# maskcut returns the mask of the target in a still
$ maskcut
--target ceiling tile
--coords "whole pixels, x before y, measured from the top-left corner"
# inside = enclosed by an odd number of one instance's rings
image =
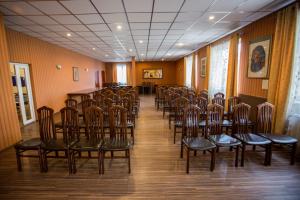
[[[30,25],[35,23],[31,21],[22,16],[5,16],[5,20],[6,19],[15,23],[15,24],[24,25]]]
[[[123,7],[122,2],[121,0],[92,0],[92,1],[96,7],[99,11],[99,12],[104,13],[112,13],[125,12]]]
[[[257,11],[270,3],[274,1],[275,0],[253,0],[251,1],[249,0],[241,4],[240,5],[237,9],[237,11],[245,11],[252,12]]]
[[[153,13],[152,23],[153,22],[173,22],[174,19],[177,13]]]
[[[52,17],[60,23],[63,24],[81,24],[79,20],[77,20],[74,16],[70,15],[53,15],[50,17]]]
[[[27,16],[27,18],[28,18],[35,22],[36,23],[43,25],[51,25],[56,24],[58,23],[54,21],[54,20],[47,16]]]
[[[215,0],[200,0],[202,1],[196,0],[186,0],[181,10],[181,12],[187,12],[200,11],[204,11],[208,9],[209,7]]]
[[[232,11],[236,8],[243,2],[245,2],[245,0],[229,0],[231,1],[225,0],[217,0],[209,9],[209,11],[214,12],[228,12]]]
[[[66,27],[73,31],[77,32],[78,31],[90,31],[83,25],[66,25]]]
[[[100,32],[94,32],[96,35],[101,36],[111,36],[112,38],[113,34],[111,31],[102,31]]]
[[[27,27],[29,28],[29,29],[36,32],[48,32],[49,30],[43,27],[44,26],[36,25],[32,25]]]
[[[172,23],[166,22],[168,23],[158,23],[152,22],[151,25],[151,29],[169,29],[169,28],[171,24]]]
[[[183,22],[185,23],[181,22],[174,22],[172,25],[171,29],[184,29],[184,30],[191,26],[193,23],[191,22]]]
[[[132,30],[147,29],[151,28],[150,27],[150,23],[130,23],[130,26]]]
[[[5,15],[16,15],[18,14],[10,10],[5,7],[0,6],[0,12],[4,14]]]
[[[18,25],[11,25],[7,26],[8,28],[21,32],[32,32],[30,30],[22,26]]]
[[[149,30],[132,30],[132,35],[135,35],[133,36],[138,35],[148,35],[149,34]]]
[[[53,31],[59,32],[68,31],[68,29],[61,25],[46,25],[44,26]]]
[[[164,31],[163,29],[159,30],[155,30],[151,29],[150,31],[150,35],[165,35],[167,32],[166,28]]]
[[[151,17],[151,13],[127,13],[129,21],[130,22],[148,22],[149,24]]]
[[[178,12],[183,2],[183,0],[156,0],[154,6],[154,12]]]
[[[176,30],[169,30],[168,35],[178,35],[186,33],[185,32],[185,30],[176,29],[178,30],[174,29]]]
[[[18,14],[23,15],[42,15],[42,13],[27,3],[25,2],[20,1],[18,2],[0,2],[0,5],[2,5]]]
[[[199,12],[182,12],[180,13],[179,13],[175,21],[178,22],[193,21],[194,21],[198,20],[203,13]]]
[[[106,24],[95,24],[93,25],[87,25],[91,30],[96,31],[108,31],[109,29]]]
[[[74,0],[70,1],[60,1],[64,6],[74,14],[88,14],[97,13],[96,9],[93,6],[89,1],[79,0]]]
[[[127,22],[126,16],[125,13],[116,13],[114,14],[102,14],[103,17],[107,24],[108,23],[122,23]]]
[[[102,19],[99,14],[85,14],[81,15],[76,15],[76,17],[78,17],[81,22],[85,24],[91,24],[104,23]]]
[[[224,18],[223,20],[228,21],[244,21],[242,20],[254,13],[250,12],[234,12],[232,13],[231,13]]]
[[[43,12],[47,14],[70,14],[67,10],[56,1],[31,1],[30,4],[34,6]]]
[[[153,1],[149,0],[124,0],[125,6],[127,12],[152,12]]]

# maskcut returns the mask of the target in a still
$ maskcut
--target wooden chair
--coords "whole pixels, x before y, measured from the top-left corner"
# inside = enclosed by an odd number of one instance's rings
[[[296,138],[286,135],[273,134],[271,131],[272,127],[273,114],[275,109],[274,105],[271,104],[267,102],[266,102],[257,106],[258,111],[257,114],[257,126],[256,133],[261,136],[266,138],[272,142],[272,145],[283,145],[288,147],[290,151],[291,156],[290,159],[290,163],[292,166],[295,162],[295,158],[298,140]],[[271,159],[270,157],[270,161],[271,163]]]
[[[187,157],[186,172],[189,173],[189,159],[190,151],[209,151],[211,154],[211,159],[210,170],[212,171],[214,170],[215,162],[215,150],[216,146],[211,142],[203,137],[199,137],[199,126],[200,112],[200,108],[194,105],[190,105],[185,109],[184,114],[184,118],[183,133],[181,143],[181,159],[183,156],[183,150],[186,149]]]
[[[44,139],[44,135],[52,134],[52,131],[54,131],[54,123],[52,127],[53,119],[53,109],[43,106],[37,110],[40,134],[40,138],[32,138],[28,140],[18,142],[14,147],[15,147],[17,163],[18,171],[22,171],[22,163],[21,158],[24,157],[35,157],[39,159],[40,171],[40,172],[44,172],[44,166],[43,162],[42,149],[41,147],[42,143],[42,139]],[[50,133],[45,133],[45,125],[48,124],[48,126],[51,131]],[[27,154],[28,150],[29,151],[31,152],[36,150],[37,154]],[[23,153],[26,152],[26,154]]]
[[[214,98],[215,98],[219,97],[224,99],[225,95],[223,93],[219,92],[215,94],[214,93]]]
[[[185,106],[186,108],[189,104],[190,106],[190,101],[186,98],[182,96],[183,97],[179,97],[174,100],[174,106],[175,104],[174,111],[175,116],[174,125],[174,145],[176,141],[176,134],[179,132],[177,131],[178,129],[182,130],[178,133],[182,133],[183,122],[184,112]]]
[[[169,106],[168,113],[169,129],[171,129],[171,122],[174,121],[175,121],[175,106],[176,106],[174,102],[175,99],[179,97],[180,97],[180,95],[174,92],[175,93],[171,93],[169,99],[169,104],[168,102]]]
[[[42,147],[43,151],[43,155],[44,165],[45,171],[48,171],[48,165],[47,158],[51,156],[47,155],[52,152],[55,152],[55,158],[67,158],[69,170],[69,173],[72,173],[72,169],[70,155],[70,147],[76,143],[79,139],[78,115],[78,111],[75,109],[70,107],[66,107],[60,110],[62,121],[63,138],[57,138],[56,134],[54,130],[53,116],[47,117],[47,120],[43,120],[43,124],[41,124],[40,130],[42,133],[41,137],[43,142]],[[59,152],[64,152],[64,156],[59,156]],[[41,112],[41,116],[45,115],[46,112]]]
[[[82,94],[81,97],[81,102],[85,101],[86,100],[91,98],[92,97],[88,94]]]
[[[232,96],[234,97],[229,97],[228,102],[227,118],[228,120],[232,120],[233,116],[233,110],[234,106],[238,105],[240,102],[240,98],[236,96]]]
[[[127,126],[130,130],[130,134],[134,145],[135,140],[134,133],[135,121],[135,117],[133,111],[133,103],[130,99],[126,98],[122,98],[124,99],[121,99],[120,104],[122,107],[126,108],[127,112]]]
[[[73,99],[66,99],[65,102],[65,106],[68,107],[72,107],[76,109],[78,108],[78,105],[77,100]]]
[[[102,170],[102,174],[104,174],[104,165],[105,153],[110,151],[111,153],[111,158],[116,158],[113,156],[113,152],[118,151],[120,151],[125,152],[125,156],[128,160],[128,172],[131,173],[130,160],[130,150],[132,146],[132,142],[131,140],[127,138],[127,110],[121,106],[117,105],[111,107],[109,114],[110,120],[110,137],[108,138],[104,138],[101,148]]]
[[[102,162],[100,148],[101,148],[102,140],[104,137],[103,116],[103,111],[98,107],[93,105],[87,108],[86,108],[85,112],[86,122],[85,120],[86,125],[86,129],[88,136],[89,137],[84,138],[80,138],[78,142],[77,142],[72,146],[70,148],[71,157],[70,155],[71,171],[72,173],[76,173],[77,169],[76,170],[76,155],[80,155],[77,158],[83,158],[81,155],[82,152],[88,152],[89,154],[88,158],[98,158],[98,161],[99,175],[102,171],[101,166],[102,168],[101,160]],[[97,156],[96,157],[92,157],[90,152],[96,152]]]
[[[251,106],[242,102],[234,107],[234,115],[233,120],[234,130],[234,134],[233,136],[242,142],[241,166],[245,166],[244,165],[245,150],[247,145],[257,146],[257,145],[262,147],[265,148],[265,159],[264,163],[265,165],[269,165],[271,164],[270,160],[271,156],[271,141],[265,138],[255,134],[248,131],[249,125],[248,121],[249,121],[250,110]]]
[[[215,104],[221,105],[224,109],[225,105],[225,99],[221,97],[215,97],[212,99],[212,103]]]
[[[206,124],[206,137],[208,137],[217,147],[217,153],[220,147],[231,147],[236,149],[235,164],[236,168],[238,165],[239,147],[241,143],[240,141],[226,134],[222,133],[222,129],[223,113],[224,108],[221,106],[217,104],[210,104],[212,105],[208,105],[207,111]]]
[[[103,94],[99,93],[94,96],[94,100],[96,101],[96,105],[99,107],[103,107],[104,103],[105,96]]]

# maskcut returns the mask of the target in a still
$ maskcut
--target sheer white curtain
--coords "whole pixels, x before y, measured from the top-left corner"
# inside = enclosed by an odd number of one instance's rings
[[[126,64],[117,64],[117,82],[123,84],[127,84],[127,75]]]
[[[186,64],[185,69],[186,70],[185,73],[185,86],[190,87],[192,86],[192,70],[193,60],[193,56],[191,55],[187,57],[184,58],[186,59],[185,64]]]
[[[211,47],[210,59],[210,63],[209,84],[209,88],[208,86],[209,96],[212,97],[215,93],[219,92],[223,92],[221,93],[226,94],[226,90],[227,76],[228,68],[229,50],[230,42],[231,41],[227,40],[219,44],[215,45]]]

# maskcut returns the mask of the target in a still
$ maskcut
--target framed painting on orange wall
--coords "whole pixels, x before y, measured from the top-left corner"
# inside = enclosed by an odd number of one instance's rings
[[[73,81],[79,81],[79,67],[73,67]]]
[[[202,57],[204,58],[201,58],[200,63],[200,75],[201,77],[205,77],[206,75],[206,57]]]
[[[254,40],[255,41],[250,41],[249,46],[248,70],[248,78],[267,78],[269,73],[269,64],[270,56],[271,40],[271,36],[267,36]]]
[[[163,75],[163,70],[161,69],[144,69],[143,72],[143,78],[146,79],[162,79]]]

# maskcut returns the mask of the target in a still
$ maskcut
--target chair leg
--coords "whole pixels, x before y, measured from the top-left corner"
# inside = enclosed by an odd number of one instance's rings
[[[242,148],[241,159],[241,167],[244,167],[244,161],[245,151],[246,145],[244,144],[242,144]]]
[[[174,145],[176,142],[176,126],[174,126]]]
[[[215,149],[214,147],[211,151],[211,158],[210,171],[213,171],[215,167]]]
[[[101,155],[102,160],[101,162],[102,164],[102,168],[101,166],[102,170],[102,174],[104,174],[104,165],[105,155],[105,151],[102,151],[102,155],[101,153],[102,157]]]
[[[43,159],[44,171],[47,172],[48,171],[48,167],[47,156],[47,152],[43,152]]]
[[[238,163],[239,153],[239,145],[236,146],[236,150],[235,163],[235,167],[238,167]]]
[[[76,157],[75,152],[74,150],[71,154],[72,169],[72,173],[75,174],[77,172],[76,163]]]
[[[98,166],[99,174],[102,174],[102,153],[100,149],[98,152]]]
[[[22,169],[22,164],[20,154],[18,149],[16,149],[16,155],[17,165],[18,171],[20,171],[21,173]]]
[[[67,156],[67,162],[69,170],[69,174],[72,174],[73,172],[72,168],[71,155],[70,156],[71,153],[69,149],[65,151],[65,153]]]
[[[183,158],[183,143],[181,139],[181,145],[180,158]]]
[[[295,144],[292,144],[292,148],[291,155],[290,164],[293,165],[294,165],[295,161],[295,157],[297,148],[297,143],[293,143]]]
[[[195,150],[194,152],[194,156],[197,156],[197,151]]]
[[[40,147],[38,150],[38,155],[40,168],[40,172],[44,172],[44,169],[42,155],[42,150]]]
[[[253,151],[256,151],[256,145],[252,145],[254,146],[252,147]]]
[[[131,169],[130,156],[130,150],[127,150],[128,166],[128,173],[130,174],[131,173]]]
[[[217,146],[216,151],[218,154],[219,150],[219,147]]]
[[[189,155],[190,151],[187,147],[187,157],[186,170],[187,175],[189,172]]]
[[[132,141],[133,139],[133,145],[135,143],[134,130],[134,128],[132,126],[130,129],[131,133]]]

